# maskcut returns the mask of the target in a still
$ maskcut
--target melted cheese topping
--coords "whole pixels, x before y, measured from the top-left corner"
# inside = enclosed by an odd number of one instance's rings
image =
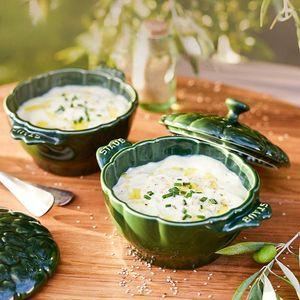
[[[66,86],[53,88],[43,95],[29,100],[23,103],[19,108],[17,112],[18,116],[24,120],[28,121],[34,125],[45,128],[57,128],[63,130],[68,130],[72,131],[88,129],[111,121],[127,112],[130,108],[130,104],[124,96],[115,94],[108,89],[96,86],[84,86],[68,85]]]
[[[202,155],[180,156],[172,155],[161,161],[133,168],[129,168],[125,173],[121,175],[117,183],[113,188],[113,191],[118,198],[126,203],[132,208],[142,213],[153,216],[158,216],[166,220],[183,222],[198,221],[214,216],[222,215],[232,209],[241,205],[247,197],[248,192],[241,182],[238,176],[227,168],[224,164],[210,157]]]

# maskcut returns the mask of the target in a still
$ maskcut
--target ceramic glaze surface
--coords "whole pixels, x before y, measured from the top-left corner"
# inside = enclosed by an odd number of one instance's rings
[[[214,216],[221,215],[233,208],[237,207],[243,203],[247,196],[248,192],[241,182],[238,176],[225,167],[225,165],[214,159],[204,155],[193,155],[185,156],[171,155],[163,160],[155,163],[152,162],[135,168],[130,168],[122,175],[113,189],[116,196],[137,211],[154,216],[158,216],[165,220],[186,222],[202,220]]]
[[[69,85],[61,87],[54,87],[40,97],[36,97],[27,101],[20,106],[17,113],[20,118],[27,121],[39,127],[46,128],[57,128],[63,130],[82,130],[95,127],[112,121],[129,110],[130,106],[129,102],[124,96],[115,94],[108,89],[97,86],[84,86]]]
[[[59,262],[59,249],[48,230],[36,220],[24,214],[0,208],[0,300],[23,299],[28,298],[43,286],[54,272]]]

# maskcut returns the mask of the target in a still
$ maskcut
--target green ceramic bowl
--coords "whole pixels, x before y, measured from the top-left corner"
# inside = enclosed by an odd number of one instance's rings
[[[11,136],[15,139],[22,140],[22,144],[26,150],[40,167],[50,172],[61,175],[70,176],[82,175],[91,173],[97,170],[97,163],[95,157],[95,153],[99,146],[106,145],[110,140],[121,137],[127,138],[138,102],[138,96],[134,89],[129,85],[124,82],[123,74],[119,70],[103,68],[98,70],[90,71],[79,69],[63,69],[43,74],[26,81],[20,83],[7,98],[3,105],[12,125]],[[131,104],[129,111],[112,121],[90,129],[74,131],[67,131],[56,129],[51,129],[41,128],[19,118],[16,112],[19,106],[24,102],[34,97],[40,96],[52,88],[66,85],[96,85],[107,88],[117,94],[123,95]]]
[[[122,139],[111,141],[107,146],[99,148],[96,155],[101,171],[101,183],[106,205],[118,229],[132,245],[136,247],[144,258],[149,260],[158,265],[171,268],[192,268],[210,263],[217,258],[216,251],[227,245],[239,234],[242,229],[259,226],[261,221],[271,217],[271,208],[268,204],[259,202],[259,192],[260,182],[257,173],[238,156],[220,147],[188,137],[168,136],[132,144]],[[240,206],[220,216],[212,217],[202,221],[194,222],[177,222],[167,221],[160,218],[143,214],[134,210],[115,196],[112,190],[122,173],[130,167],[134,167],[161,160],[171,155],[191,155],[194,154],[201,154],[209,156],[222,162],[232,171],[237,174],[248,191],[249,195],[245,202]]]

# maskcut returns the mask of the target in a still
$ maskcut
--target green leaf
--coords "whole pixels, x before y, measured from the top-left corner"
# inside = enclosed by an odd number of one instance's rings
[[[256,281],[251,288],[251,289],[248,295],[247,300],[257,300],[262,298],[262,294],[261,283],[260,281]]]
[[[298,280],[291,270],[283,264],[278,260],[276,260],[277,263],[285,275],[291,283],[293,286],[296,292],[299,299],[300,299],[300,285]]]
[[[242,299],[242,297],[248,287],[257,277],[261,271],[261,270],[253,274],[242,282],[235,292],[232,298],[232,300],[238,300]]]
[[[293,286],[290,281],[283,277],[277,274],[273,271],[270,272],[276,277],[292,287],[293,287]]]
[[[262,300],[277,300],[277,297],[273,287],[270,281],[267,276],[264,275],[264,286],[263,291]]]
[[[219,250],[216,252],[217,254],[226,255],[235,255],[249,253],[257,251],[263,247],[263,246],[272,244],[273,243],[257,242],[244,242],[229,246]]]
[[[66,64],[70,64],[76,61],[80,58],[85,54],[85,50],[83,48],[76,46],[72,47],[71,47],[58,51],[55,55],[55,59],[58,60],[62,61]]]
[[[271,0],[263,0],[262,5],[261,3],[260,18],[260,26],[263,26],[263,22],[268,10],[271,3]]]

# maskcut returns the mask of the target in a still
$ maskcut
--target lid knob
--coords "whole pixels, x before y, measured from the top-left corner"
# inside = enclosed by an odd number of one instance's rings
[[[248,105],[238,100],[231,98],[227,98],[225,102],[226,106],[227,106],[229,111],[228,110],[227,118],[230,122],[235,123],[238,121],[238,118],[240,114],[246,112],[250,109]]]

